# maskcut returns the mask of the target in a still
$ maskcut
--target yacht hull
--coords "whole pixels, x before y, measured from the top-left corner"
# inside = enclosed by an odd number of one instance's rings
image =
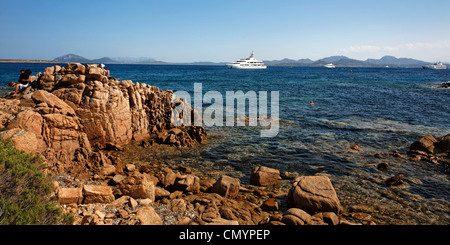
[[[448,68],[446,65],[442,64],[442,62],[439,62],[437,63],[424,66],[423,65],[423,69],[427,69],[440,70],[444,70]]]
[[[423,69],[440,70],[444,70],[448,68],[446,67],[435,67],[423,66]]]
[[[230,64],[227,64],[227,67],[231,69],[265,69],[268,67],[266,66],[242,66]]]

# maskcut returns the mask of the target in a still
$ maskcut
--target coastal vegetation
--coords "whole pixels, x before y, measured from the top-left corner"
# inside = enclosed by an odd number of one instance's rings
[[[12,144],[4,140],[0,140],[0,225],[34,225],[39,224],[43,225],[56,224],[71,224],[73,221],[73,216],[66,214],[63,215],[60,209],[56,206],[54,197],[51,197],[52,189],[52,183],[48,177],[42,171],[42,158],[37,155],[25,153],[14,148]]]

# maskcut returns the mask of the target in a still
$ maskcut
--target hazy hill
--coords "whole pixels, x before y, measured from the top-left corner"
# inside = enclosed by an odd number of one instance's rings
[[[104,57],[99,59],[90,60],[91,63],[103,63],[105,64],[116,63],[116,61],[108,57]]]
[[[326,64],[332,63],[336,66],[349,67],[363,67],[367,66],[367,63],[366,62],[354,59],[351,59],[345,56],[330,56],[332,57],[328,57],[318,60],[312,64],[319,66],[322,66]]]
[[[391,56],[385,56],[380,59],[367,59],[366,62],[372,64],[386,66],[413,66],[411,67],[418,66],[422,66],[428,64],[427,62],[422,61],[409,58],[398,58]]]
[[[331,56],[329,57],[323,58],[313,63],[316,64],[322,64],[337,63],[337,62],[342,60],[346,60],[351,59],[345,56]]]
[[[285,58],[281,60],[265,61],[264,60],[265,64],[275,66],[322,66],[331,63],[338,67],[383,67],[387,66],[394,67],[417,68],[430,63],[410,58],[398,58],[391,56],[385,56],[380,59],[368,59],[364,61],[360,60],[352,59],[345,56],[331,56],[329,57],[323,58],[316,61],[313,61],[309,59],[294,60]]]
[[[63,63],[70,62],[83,63],[87,63],[91,62],[90,60],[78,55],[72,54],[66,54],[68,55],[61,56],[54,59],[53,61],[61,62]]]
[[[286,58],[281,60],[264,61],[264,62],[267,65],[287,66],[306,66],[310,65],[315,61],[313,61],[310,59],[301,59],[297,60],[289,59]]]
[[[63,56],[58,57],[53,60],[54,61],[65,63],[71,63],[69,62],[80,63],[93,63],[114,64],[133,64],[138,63],[143,64],[148,63],[152,63],[159,62],[152,58],[146,58],[142,57],[142,58],[120,57],[105,57],[91,60],[78,55],[72,54],[68,54]]]

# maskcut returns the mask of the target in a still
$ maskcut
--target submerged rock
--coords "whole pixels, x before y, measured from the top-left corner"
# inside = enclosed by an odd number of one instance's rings
[[[389,162],[385,161],[382,162],[381,161],[378,165],[377,163],[377,168],[380,170],[387,170],[389,165]]]
[[[421,160],[438,164],[450,164],[450,134],[444,136],[435,138],[435,137],[431,135],[427,135],[422,137],[413,143],[410,147],[410,151],[408,151],[409,159],[415,161],[421,161]]]
[[[430,135],[427,135],[423,137],[414,142],[410,147],[410,150],[413,150],[424,151],[428,153],[434,153],[435,144],[434,146],[434,144],[438,142],[434,136]]]
[[[396,175],[392,177],[387,179],[385,182],[386,185],[389,186],[397,186],[401,185],[405,183],[402,179],[403,179],[403,174],[396,174]]]

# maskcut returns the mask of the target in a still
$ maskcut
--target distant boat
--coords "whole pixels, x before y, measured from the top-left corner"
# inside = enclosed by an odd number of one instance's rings
[[[267,67],[263,62],[258,60],[254,58],[254,52],[252,52],[249,58],[244,58],[237,61],[231,64],[227,64],[227,66],[231,69],[266,69]]]
[[[329,68],[336,68],[334,67],[336,66],[331,63],[329,64],[324,65],[324,67]]]
[[[438,63],[423,66],[423,69],[435,69],[433,70],[447,69],[447,66],[445,65],[441,62],[436,62]]]

